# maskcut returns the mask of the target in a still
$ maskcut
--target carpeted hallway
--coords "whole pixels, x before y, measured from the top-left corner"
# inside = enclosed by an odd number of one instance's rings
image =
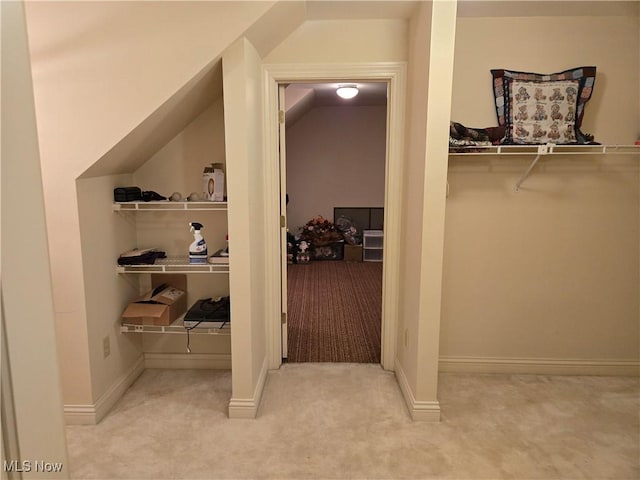
[[[381,338],[382,282],[382,262],[315,261],[308,264],[290,264],[287,269],[288,345],[288,362],[323,362],[380,363]]]
[[[231,389],[230,371],[198,370],[146,370],[99,426],[67,426],[67,434],[72,478],[81,479],[458,479],[636,479],[640,477],[640,380],[635,377],[602,377],[441,374],[438,387],[443,420],[439,423],[411,422],[394,374],[371,364],[289,364],[269,373],[258,417],[254,420],[228,420],[226,411]]]

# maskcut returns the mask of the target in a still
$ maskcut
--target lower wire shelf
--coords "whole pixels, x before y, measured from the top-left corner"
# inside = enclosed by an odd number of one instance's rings
[[[198,334],[215,335],[231,335],[231,328],[229,322],[220,328],[216,328],[196,327],[188,330],[183,326],[184,315],[174,321],[172,324],[164,326],[160,325],[144,325],[128,323],[122,323],[119,330],[123,333],[145,333],[168,334],[187,334],[185,333],[200,335]]]

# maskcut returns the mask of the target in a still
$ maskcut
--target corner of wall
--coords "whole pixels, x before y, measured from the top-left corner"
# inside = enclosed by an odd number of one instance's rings
[[[263,187],[262,88],[261,59],[252,44],[243,36],[223,53],[223,83],[224,93],[225,143],[227,163],[228,219],[230,244],[234,251],[234,261],[230,263],[229,286],[230,296],[244,301],[232,301],[231,305],[234,328],[231,340],[232,368],[232,397],[229,407],[230,418],[251,418],[255,416],[263,389],[267,366],[267,350],[264,318],[267,282],[265,276],[265,249],[264,238],[265,220]]]
[[[407,378],[400,362],[396,359],[395,370],[395,374],[410,415],[413,421],[440,422],[440,406],[438,401],[421,401],[417,400],[414,392]]]
[[[247,398],[232,397],[229,403],[228,412],[229,418],[234,419],[254,419],[257,415],[266,381],[268,370],[268,357],[265,355],[252,396]]]
[[[112,383],[102,395],[92,404],[82,405],[64,404],[64,410],[65,421],[67,425],[96,425],[105,417],[127,390],[143,372],[145,368],[144,356],[140,355],[138,359],[131,367]]]

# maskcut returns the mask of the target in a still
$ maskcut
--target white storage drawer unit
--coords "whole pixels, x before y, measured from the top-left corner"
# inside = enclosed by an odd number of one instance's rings
[[[383,242],[384,238],[382,230],[363,230],[363,261],[381,262],[383,259]]]

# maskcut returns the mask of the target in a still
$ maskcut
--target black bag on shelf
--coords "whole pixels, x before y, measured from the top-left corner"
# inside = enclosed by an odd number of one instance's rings
[[[190,308],[185,316],[185,321],[196,321],[196,322],[216,320],[226,322],[230,322],[230,298],[228,296],[215,300],[208,298],[199,300]]]
[[[124,266],[125,265],[153,265],[158,258],[166,258],[166,252],[153,249],[141,249],[143,250],[134,249],[120,255],[117,261],[118,265]]]
[[[118,187],[114,189],[114,202],[121,202],[138,201],[142,200],[142,190],[138,187]]]

